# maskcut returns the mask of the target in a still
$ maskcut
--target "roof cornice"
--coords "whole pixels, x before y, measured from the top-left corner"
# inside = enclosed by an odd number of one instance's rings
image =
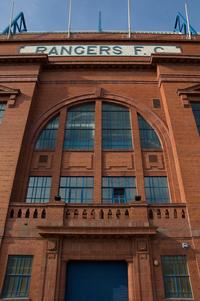
[[[17,55],[0,55],[0,64],[22,63],[22,64],[26,63],[33,64],[38,63],[48,68],[97,68],[132,68],[136,68],[140,69],[145,68],[155,68],[159,64],[169,64],[173,63],[184,64],[200,64],[200,55],[166,54],[152,54],[151,57],[118,57],[114,59],[110,57],[87,57],[87,59],[83,57],[66,57],[66,59],[63,57],[59,57],[58,59],[54,57],[49,57],[45,54],[19,54]]]
[[[20,63],[36,63],[38,62],[43,63],[47,63],[48,61],[48,56],[44,54],[37,55],[33,54],[17,54],[15,55],[0,55],[0,64],[7,64],[19,62]]]

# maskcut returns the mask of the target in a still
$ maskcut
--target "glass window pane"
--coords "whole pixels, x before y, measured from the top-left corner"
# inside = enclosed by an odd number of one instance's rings
[[[93,185],[94,181],[93,177],[61,177],[60,180],[60,188],[59,192],[62,200],[66,202],[75,203],[91,203],[93,199]]]
[[[3,118],[6,107],[6,103],[0,103],[0,125],[2,122]]]
[[[73,107],[68,110],[67,119],[65,129],[64,148],[65,150],[70,149],[90,150],[93,149],[94,145],[94,140],[95,118],[95,104],[93,103],[87,103],[89,104],[85,104]]]
[[[30,177],[27,191],[26,202],[29,203],[39,203],[48,202],[50,197],[51,183],[51,177]]]
[[[187,266],[186,256],[162,256],[162,264],[164,281],[165,293],[165,297],[168,298],[192,298],[192,294],[191,290],[189,277],[188,273]]]
[[[144,149],[160,149],[162,148],[158,137],[155,131],[154,130],[146,121],[142,116],[138,114],[138,121],[139,125],[140,137],[141,147]]]
[[[28,297],[29,291],[30,280],[32,267],[32,256],[19,256],[15,255],[17,256],[9,256],[8,259],[6,274],[4,281],[3,289],[2,292],[2,296],[5,298],[13,298],[24,297]]]
[[[146,199],[148,203],[167,203],[170,201],[169,190],[168,191],[167,177],[145,177],[145,189]]]
[[[53,150],[55,149],[56,141],[57,131],[59,127],[59,119],[60,118],[56,117],[49,122],[40,133],[38,139],[37,138],[35,149],[38,150]]]
[[[200,102],[191,102],[191,105],[192,109],[196,124],[199,134],[200,132]]]
[[[103,177],[102,182],[102,193],[103,203],[114,203],[118,202],[119,203],[123,203],[129,201],[134,201],[136,192],[135,179],[135,177]]]
[[[102,141],[103,149],[132,149],[132,138],[130,118],[129,110],[125,107],[121,106],[115,104],[103,103],[102,122]]]
[[[77,188],[76,189],[72,188],[71,187],[70,194],[70,203],[79,203],[83,202],[80,200],[82,199],[81,196],[81,189]]]
[[[87,188],[83,190],[83,197],[82,199],[83,203],[92,203],[93,197],[93,189],[91,189]]]

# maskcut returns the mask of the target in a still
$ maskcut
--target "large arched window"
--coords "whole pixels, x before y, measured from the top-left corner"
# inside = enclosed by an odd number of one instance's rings
[[[102,122],[102,141],[103,149],[122,149],[126,150],[128,149],[132,149],[132,138],[131,131],[130,116],[128,108],[124,107],[124,106],[108,103],[103,103]]]
[[[93,149],[94,145],[94,140],[95,118],[95,103],[88,103],[81,105],[72,107],[68,111],[66,125],[65,129],[64,150],[71,150],[75,149],[84,150],[89,150]]]
[[[158,137],[155,131],[142,116],[138,114],[138,121],[139,125],[140,135],[141,148],[144,149],[160,149],[162,148]]]
[[[36,142],[35,149],[38,150],[55,150],[57,132],[59,125],[59,117],[54,117],[45,127],[41,132]]]
[[[27,191],[26,201],[36,203],[48,202],[49,199],[54,199],[57,194],[67,203],[79,203],[88,204],[101,201],[102,204],[115,204],[126,203],[134,201],[136,195],[140,196],[149,203],[168,203],[170,199],[170,194],[168,190],[168,180],[166,176],[166,170],[160,141],[155,131],[145,119],[133,109],[130,111],[128,107],[117,104],[112,102],[104,101],[101,104],[99,100],[76,105],[69,108],[62,108],[60,112],[60,122],[58,116],[52,118],[39,134],[35,147],[36,152],[34,153]],[[135,149],[133,149],[133,141],[135,145]],[[138,164],[136,169],[136,160]]]

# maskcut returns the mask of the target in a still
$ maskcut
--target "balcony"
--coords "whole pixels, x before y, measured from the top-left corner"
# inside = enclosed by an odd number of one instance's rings
[[[189,235],[189,227],[186,208],[186,204],[170,204],[150,205],[140,202],[135,202],[128,204],[116,205],[111,204],[105,205],[94,204],[90,205],[82,204],[66,204],[63,202],[53,202],[42,204],[11,203],[8,216],[7,236],[33,237],[51,235],[62,235],[66,236],[75,235],[133,235],[152,235],[159,233],[170,236],[179,236],[182,232],[186,233],[188,228]]]

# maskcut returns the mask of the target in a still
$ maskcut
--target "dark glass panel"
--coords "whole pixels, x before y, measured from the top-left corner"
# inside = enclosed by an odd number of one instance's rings
[[[146,199],[148,203],[169,203],[170,198],[169,195],[167,180],[167,178],[165,177],[155,177],[151,176],[149,177],[145,177],[145,187]]]
[[[51,181],[51,177],[30,177],[29,180],[28,188],[27,192],[26,201],[28,203],[44,203],[48,202],[50,197]]]
[[[158,137],[155,131],[147,122],[142,116],[138,114],[138,120],[139,124],[140,136],[141,148],[144,149],[160,149],[162,148]]]
[[[0,103],[0,124],[1,124],[4,114],[6,108],[6,104],[4,103]]]
[[[77,149],[78,150],[92,150],[94,146],[94,140],[95,118],[95,103],[88,103],[83,105],[75,106],[73,107],[68,110],[67,119],[65,128],[64,149],[65,150],[71,149],[73,150]]]
[[[136,192],[136,188],[135,177],[103,177],[102,186],[102,193],[103,203],[124,203],[132,201],[135,199]]]
[[[2,296],[5,298],[20,298],[28,297],[30,282],[31,273],[32,267],[32,256],[21,256],[15,255],[17,256],[9,256],[8,259],[6,274],[3,287]]]
[[[192,298],[192,294],[191,289],[187,266],[186,256],[162,256],[162,263],[163,273],[165,292],[165,297],[168,298]]]
[[[41,132],[37,140],[35,148],[37,150],[55,150],[57,132],[59,125],[59,118],[57,117],[53,119],[44,127],[44,128]]]
[[[199,134],[200,134],[200,102],[191,102],[192,109],[196,124]]]
[[[118,149],[127,150],[132,149],[132,137],[131,130],[130,117],[129,110],[125,107],[119,105],[107,103],[103,103],[102,122],[102,143],[103,149]]]
[[[93,191],[94,181],[93,177],[61,177],[60,180],[60,188],[59,192],[62,199],[63,200],[68,203],[92,203],[93,199]]]

